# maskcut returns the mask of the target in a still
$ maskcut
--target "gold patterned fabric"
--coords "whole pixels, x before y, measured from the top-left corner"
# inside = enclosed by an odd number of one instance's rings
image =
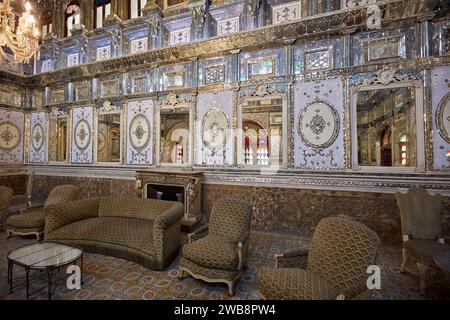
[[[213,235],[209,235],[203,238],[183,247],[183,255],[185,258],[194,262],[201,266],[232,271],[237,270],[238,264],[238,257],[236,253],[236,244],[228,241],[222,237],[220,237]]]
[[[338,290],[328,281],[315,274],[299,268],[284,268],[278,269],[262,268],[258,276],[258,289],[264,297],[276,300],[315,300],[334,299],[338,294]]]
[[[344,216],[339,216],[322,219],[316,229],[308,251],[304,250],[285,255],[288,260],[303,257],[309,252],[305,269],[287,269],[297,271],[279,271],[286,269],[265,270],[260,273],[258,288],[263,296],[268,299],[285,299],[289,296],[293,299],[330,299],[342,294],[351,299],[366,291],[367,267],[373,265],[380,242],[378,236],[371,230],[364,225]],[[283,289],[277,284],[281,281],[293,282],[288,289]],[[296,287],[299,292],[294,292]]]
[[[374,232],[364,225],[343,216],[325,218],[319,223],[315,231],[309,250],[309,255],[307,265],[307,271],[315,273],[323,278],[328,280],[345,295],[351,297],[367,289],[366,285],[367,275],[367,267],[373,265],[380,242],[378,237]]]
[[[45,239],[83,247],[85,251],[115,256],[137,262],[151,269],[162,270],[176,257],[179,249],[181,225],[181,219],[184,213],[184,206],[178,202],[171,202],[153,203],[161,200],[144,199],[129,197],[102,197],[70,202],[46,207],[46,222]]]
[[[214,203],[210,218],[208,235],[205,235],[206,227],[199,228],[198,231],[190,235],[190,242],[183,247],[183,258],[180,265],[181,272],[187,272],[195,277],[206,281],[215,282],[225,282],[229,287],[229,294],[233,296],[234,290],[234,283],[240,276],[247,256],[248,248],[251,214],[251,208],[247,203],[233,199],[222,199]]]
[[[250,228],[251,208],[250,204],[238,200],[222,199],[215,202],[211,214],[209,224],[209,234],[220,236],[233,242],[243,241],[242,237],[248,232]]]
[[[24,228],[24,229],[29,228],[43,228],[43,227],[45,223],[45,212],[41,211],[36,211],[38,212],[33,212],[29,213],[14,215],[8,218],[7,222],[8,226],[8,227],[12,227],[16,230]]]
[[[62,203],[76,200],[77,199],[80,192],[80,191],[79,187],[72,185],[62,185],[55,187],[50,193],[44,205],[44,207],[46,207],[50,205]]]
[[[7,209],[9,206],[10,205],[13,194],[13,189],[4,186],[0,186],[0,210]]]
[[[12,216],[7,219],[7,224],[6,229],[14,233],[27,234],[27,230],[33,230],[33,233],[44,231],[45,219],[45,208],[49,206],[61,203],[66,203],[77,199],[80,191],[79,187],[72,185],[62,185],[54,188],[50,193],[45,203],[43,208],[32,208],[28,209],[22,214]]]
[[[49,235],[46,239],[51,240],[63,239],[80,240],[98,242],[105,242],[122,246],[139,249],[149,255],[154,255],[153,236],[152,234],[153,222],[146,220],[129,218],[109,217],[96,217],[75,222],[60,228]]]
[[[99,217],[105,216],[112,217],[116,216],[119,217],[129,217],[150,220],[154,220],[159,215],[173,206],[175,202],[165,201],[147,201],[150,199],[145,199],[134,197],[104,197],[100,203],[98,213]]]
[[[0,187],[0,226],[3,226],[7,219],[12,213],[8,209],[11,202],[11,200],[13,196],[13,189],[7,187],[1,186]]]

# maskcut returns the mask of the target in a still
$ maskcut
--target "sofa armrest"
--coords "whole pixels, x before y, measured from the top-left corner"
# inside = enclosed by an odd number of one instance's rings
[[[155,254],[159,265],[158,269],[162,270],[169,263],[171,259],[176,257],[180,244],[181,220],[184,214],[184,206],[180,203],[174,203],[174,205],[163,213],[157,216],[153,222],[153,241],[155,249]]]
[[[276,263],[276,268],[299,268],[306,269],[306,267],[309,249],[301,249],[297,250],[275,255]]]
[[[209,230],[209,224],[205,224],[196,229],[195,231],[189,234],[188,233],[188,237],[189,243],[190,243],[203,238],[208,234]]]
[[[54,231],[62,227],[78,221],[98,216],[99,198],[92,198],[90,199],[80,200],[62,203],[58,204],[50,205],[44,208],[45,216],[46,214],[45,231],[45,236]]]

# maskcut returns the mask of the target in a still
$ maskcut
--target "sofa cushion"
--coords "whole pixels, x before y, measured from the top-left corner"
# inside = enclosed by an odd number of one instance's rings
[[[217,236],[209,235],[201,239],[185,245],[183,248],[183,257],[203,267],[234,271],[238,269],[238,256],[235,249],[235,244],[227,241],[223,238]]]
[[[154,220],[159,215],[173,206],[174,202],[158,200],[137,198],[138,197],[102,197],[100,200],[98,215],[100,217],[120,217],[137,218],[149,220]]]
[[[7,220],[7,225],[17,229],[24,228],[44,228],[45,220],[45,211],[34,211],[27,213],[14,215],[9,217]]]
[[[65,226],[46,235],[46,240],[75,240],[101,242],[114,244],[139,250],[149,255],[154,255],[153,236],[153,222],[148,220],[113,217],[98,217],[79,221]]]
[[[329,282],[322,278],[318,275],[299,268],[282,268],[278,269],[262,268],[258,275],[258,288],[260,292],[266,299],[275,300],[315,300],[334,299],[339,293],[335,287]]]

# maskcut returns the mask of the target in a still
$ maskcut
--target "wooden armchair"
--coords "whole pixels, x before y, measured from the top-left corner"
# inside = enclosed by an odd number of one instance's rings
[[[406,271],[420,277],[420,290],[421,294],[426,294],[426,275],[428,270],[438,271],[434,267],[433,256],[435,253],[450,250],[450,246],[445,244],[445,238],[442,233],[442,223],[441,204],[442,200],[440,195],[430,195],[426,190],[418,188],[411,188],[405,195],[397,191],[396,196],[401,215],[401,220],[403,240],[403,247],[402,251],[403,259],[400,269],[401,273]],[[418,269],[418,273],[408,269],[406,265],[409,256],[412,258]]]
[[[209,282],[222,282],[228,285],[230,297],[234,294],[234,283],[239,279],[242,274],[247,257],[249,243],[251,212],[251,208],[248,204],[232,199],[223,199],[215,202],[212,210],[209,225],[202,226],[193,233],[189,235],[189,243],[183,247],[183,255],[180,266],[180,280],[188,273],[193,277],[199,279]]]

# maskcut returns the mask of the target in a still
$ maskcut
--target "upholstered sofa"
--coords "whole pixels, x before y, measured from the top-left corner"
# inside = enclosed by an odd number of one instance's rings
[[[46,215],[45,228],[45,240],[83,247],[88,252],[103,254],[118,257],[136,262],[148,268],[156,270],[162,270],[171,263],[178,253],[180,244],[181,220],[184,211],[183,204],[176,202],[116,196],[117,197],[104,197],[75,201],[47,206],[45,210]]]

